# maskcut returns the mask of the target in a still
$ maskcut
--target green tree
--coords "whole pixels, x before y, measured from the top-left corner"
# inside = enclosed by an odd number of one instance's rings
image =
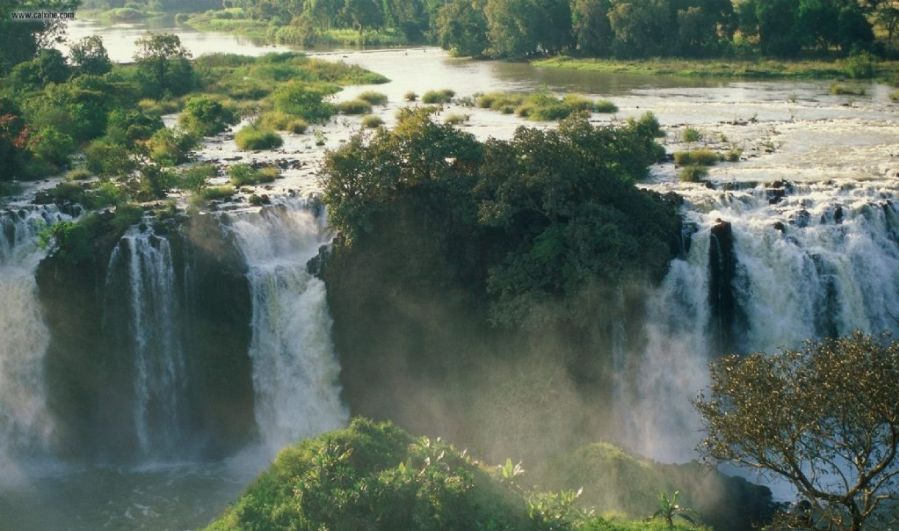
[[[780,477],[790,482],[811,505],[810,515],[815,521],[805,523],[806,528],[861,530],[866,524],[881,530],[889,524],[880,517],[895,515],[895,503],[899,502],[899,382],[899,342],[856,333],[848,337],[807,343],[803,348],[774,354],[757,353],[746,357],[727,356],[711,364],[711,387],[697,399],[696,406],[705,424],[707,434],[700,447],[701,452],[713,459],[732,462]]]
[[[609,55],[611,49],[611,44],[613,36],[608,16],[611,8],[611,0],[573,0],[572,5],[572,30],[578,50],[585,54],[599,56]]]
[[[671,7],[668,0],[630,0],[617,2],[609,13],[610,26],[615,36],[613,48],[617,55],[632,57],[636,56],[667,55],[673,42],[672,30],[677,27],[672,17]]]
[[[570,45],[571,19],[570,4],[565,0],[487,0],[485,10],[492,52],[496,55],[507,57],[523,57],[540,52],[554,52]]]
[[[803,36],[798,24],[799,14],[799,3],[795,0],[755,0],[756,14],[758,22],[760,45],[762,52],[767,55],[785,56],[798,54],[801,50]]]
[[[459,56],[481,57],[485,55],[490,44],[487,37],[488,27],[481,3],[477,0],[455,0],[442,6],[436,20],[436,28],[439,44],[444,48]]]
[[[342,10],[343,15],[352,22],[352,26],[357,29],[361,39],[365,28],[368,28],[380,26],[384,20],[384,13],[381,4],[374,0],[344,0],[344,4]]]
[[[701,7],[689,7],[677,12],[678,38],[678,50],[685,55],[700,55],[713,50],[718,41],[718,21],[715,15],[706,11]]]
[[[22,171],[27,157],[27,147],[29,140],[30,132],[26,125],[19,109],[11,99],[0,97],[0,181],[6,180],[19,179],[23,177]]]
[[[101,37],[98,35],[92,35],[84,38],[71,46],[71,59],[73,64],[81,74],[102,75],[110,71],[113,66],[109,58]]]
[[[173,34],[157,33],[148,33],[136,41],[138,49],[135,54],[138,81],[144,95],[157,98],[169,95],[176,96],[188,92],[195,84],[193,68],[190,62],[190,54],[181,44],[179,37]]]
[[[238,118],[233,110],[216,99],[206,96],[196,96],[189,99],[179,121],[181,126],[200,137],[214,135],[224,131],[228,126],[237,122]]]
[[[45,48],[58,39],[65,28],[64,23],[57,19],[39,20],[13,20],[11,15],[13,11],[38,11],[42,10],[70,12],[75,10],[80,4],[80,0],[0,0],[0,73],[4,73],[17,64],[32,59],[40,49]]]

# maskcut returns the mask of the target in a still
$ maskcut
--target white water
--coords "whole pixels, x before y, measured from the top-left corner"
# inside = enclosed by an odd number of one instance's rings
[[[0,213],[0,302],[3,306],[0,316],[0,470],[4,469],[5,461],[13,455],[46,449],[52,433],[52,423],[46,410],[43,362],[49,342],[49,332],[43,320],[37,294],[36,269],[45,252],[38,244],[38,234],[44,228],[69,217],[52,207],[40,207]]]
[[[323,219],[319,219],[300,201],[286,201],[281,204],[254,212],[237,213],[232,228],[247,262],[252,301],[252,337],[250,351],[253,367],[253,382],[256,396],[255,415],[263,444],[274,452],[286,444],[342,426],[348,419],[348,413],[341,401],[338,379],[340,369],[330,338],[331,320],[328,310],[324,283],[306,271],[306,264],[329,239]]]
[[[736,340],[740,352],[771,351],[798,346],[805,339],[861,330],[870,333],[899,332],[899,211],[894,200],[899,194],[899,182],[882,181],[797,184],[780,203],[770,204],[764,186],[734,191],[712,191],[698,186],[680,191],[686,198],[685,217],[699,226],[688,255],[672,262],[668,275],[650,300],[645,331],[647,344],[639,358],[636,392],[622,405],[630,410],[630,440],[640,441],[638,451],[658,459],[680,461],[694,458],[693,447],[700,437],[698,420],[690,402],[707,383],[707,361],[723,353],[711,351],[709,284],[709,231],[719,218],[732,223],[736,259],[735,298],[746,322],[745,333]],[[777,221],[783,224],[784,232],[774,227]]]
[[[156,235],[149,226],[142,224],[128,230],[110,256],[106,288],[109,292],[115,290],[113,279],[116,273],[124,270],[129,314],[128,323],[128,346],[133,355],[134,367],[134,417],[135,433],[143,457],[174,456],[183,440],[183,404],[186,387],[185,360],[179,332],[179,305],[177,296],[171,247],[167,238]]]

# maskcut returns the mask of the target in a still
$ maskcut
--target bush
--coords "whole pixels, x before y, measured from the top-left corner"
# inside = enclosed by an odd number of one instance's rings
[[[441,90],[437,90],[427,91],[421,98],[422,102],[428,104],[443,104],[450,103],[455,95],[454,91],[450,89],[443,89]]]
[[[70,170],[67,174],[65,178],[70,181],[80,181],[87,180],[93,177],[93,175],[90,171],[85,168],[78,168]]]
[[[418,95],[413,91],[407,91],[404,95],[404,97],[405,101],[410,102],[414,102],[418,99]]]
[[[322,122],[328,120],[335,112],[333,105],[324,102],[323,98],[337,91],[337,86],[314,85],[295,81],[286,84],[276,89],[272,95],[272,99],[275,110],[300,117],[310,122]]]
[[[372,112],[372,105],[364,100],[357,99],[340,102],[337,106],[338,111],[342,114],[354,115],[363,114],[367,114]]]
[[[846,69],[846,73],[850,78],[859,79],[869,79],[875,76],[877,69],[877,57],[870,53],[863,51],[851,54],[847,60]]]
[[[273,130],[260,128],[255,125],[248,125],[240,130],[235,137],[235,141],[238,147],[243,150],[265,150],[277,148],[283,145],[283,138]]]
[[[689,166],[684,166],[678,173],[678,178],[683,182],[693,182],[691,183],[701,182],[703,178],[708,175],[708,169],[704,166],[691,165]]]
[[[258,121],[258,125],[264,129],[272,129],[280,131],[288,131],[295,134],[303,134],[308,128],[308,123],[301,118],[297,118],[286,113],[278,111],[271,111],[263,114]]]
[[[196,96],[188,100],[182,113],[179,122],[182,127],[199,137],[215,135],[223,131],[229,126],[237,122],[237,116],[233,109],[214,98],[207,96]]]
[[[686,127],[683,132],[682,137],[684,141],[689,143],[701,141],[702,135],[698,129],[691,127]]]
[[[280,173],[276,167],[272,166],[266,166],[258,169],[246,164],[235,164],[228,168],[228,172],[231,184],[238,188],[242,186],[263,184],[272,182],[279,177]]]
[[[230,185],[223,185],[219,186],[213,186],[204,188],[199,192],[199,196],[201,199],[209,201],[214,200],[226,200],[236,194],[236,189]]]
[[[217,167],[213,164],[199,164],[182,170],[180,176],[180,187],[187,190],[196,191],[201,189],[205,186],[208,179],[217,175]]]
[[[362,118],[362,123],[363,127],[372,129],[377,128],[383,125],[384,123],[383,119],[375,115],[367,115]]]
[[[618,111],[618,107],[610,101],[606,100],[598,100],[594,102],[593,111],[599,113],[615,113]]]
[[[468,121],[471,117],[467,114],[451,113],[444,118],[444,123],[451,125],[458,125]]]
[[[833,95],[842,95],[861,96],[865,95],[866,91],[863,87],[854,87],[847,85],[837,83],[833,83],[830,87],[830,93]]]
[[[94,174],[101,176],[108,176],[115,177],[128,175],[135,169],[136,165],[128,149],[123,146],[116,144],[112,144],[103,140],[97,140],[89,144],[85,150],[86,166],[88,170]]]
[[[388,98],[385,94],[374,91],[367,91],[358,95],[357,98],[361,100],[366,101],[372,105],[384,105],[388,102]]]
[[[167,128],[164,127],[155,132],[146,142],[149,158],[153,161],[164,166],[174,166],[188,161],[190,152],[197,144],[197,137],[187,131]]]
[[[674,159],[677,166],[688,166],[692,165],[701,166],[710,166],[715,164],[720,161],[720,156],[716,153],[709,149],[704,148],[695,150],[678,152],[674,153]]]

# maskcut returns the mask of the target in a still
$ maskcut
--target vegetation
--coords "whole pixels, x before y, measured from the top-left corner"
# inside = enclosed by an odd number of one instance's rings
[[[370,114],[372,111],[372,105],[367,101],[360,99],[356,99],[352,100],[344,101],[337,104],[337,110],[342,114],[354,115],[365,114]]]
[[[466,122],[470,119],[470,116],[466,114],[450,113],[444,119],[444,123],[451,125],[458,125],[462,124]]]
[[[708,175],[708,170],[706,166],[696,165],[687,165],[680,169],[678,173],[678,177],[680,181],[693,183],[700,182]]]
[[[791,483],[805,500],[803,511],[790,516],[788,526],[860,530],[865,526],[884,528],[896,523],[895,503],[899,496],[899,404],[894,398],[899,395],[899,342],[856,333],[848,337],[807,343],[803,348],[774,354],[757,353],[746,357],[727,356],[711,364],[711,386],[695,403],[708,431],[700,449],[708,457],[731,462],[776,475]]]
[[[597,518],[572,506],[579,496],[576,492],[538,493],[521,488],[517,483],[522,470],[508,462],[502,466],[487,466],[439,439],[415,438],[390,424],[354,419],[348,428],[327,433],[283,450],[272,465],[208,530],[260,529],[354,529],[361,528],[390,530],[475,529],[536,531],[666,529],[664,521],[643,523]]]
[[[372,105],[384,105],[387,103],[388,99],[385,94],[373,91],[365,91],[357,96],[357,99],[365,101]]]
[[[651,114],[620,127],[594,127],[581,117],[564,121],[556,132],[520,128],[512,140],[481,143],[450,125],[433,123],[426,109],[406,110],[394,131],[378,130],[368,143],[359,135],[327,157],[322,183],[331,221],[349,243],[367,238],[382,213],[405,207],[428,219],[431,234],[443,234],[461,259],[456,270],[474,286],[483,286],[494,305],[493,317],[501,321],[514,321],[526,315],[530,301],[572,293],[593,280],[660,275],[670,254],[670,240],[679,222],[673,206],[660,197],[637,189],[633,184],[646,175],[648,165],[658,160],[664,151],[654,140],[661,133]],[[492,249],[488,255],[463,251],[467,247]],[[438,219],[446,226],[433,226]]]
[[[362,123],[363,127],[370,129],[374,129],[379,127],[383,125],[384,121],[379,117],[375,115],[367,115],[362,118]]]
[[[491,109],[506,114],[516,113],[520,116],[537,121],[546,121],[561,120],[577,112],[590,112],[613,113],[619,109],[611,102],[604,100],[593,101],[576,94],[568,94],[559,98],[545,92],[539,92],[531,94],[500,92],[494,92],[480,95],[475,98],[475,103],[478,107]]]
[[[241,129],[235,136],[235,141],[238,147],[243,150],[251,150],[255,151],[262,150],[267,150],[279,147],[283,145],[283,139],[279,134],[272,130],[262,128],[255,124],[250,124]]]
[[[692,165],[699,166],[709,166],[714,165],[721,160],[719,154],[707,148],[695,149],[697,150],[675,152],[674,155],[675,164],[679,166],[688,166]]]
[[[450,103],[455,95],[455,91],[448,89],[442,89],[440,90],[432,90],[424,93],[421,98],[422,102],[428,104],[445,104]]]
[[[302,134],[308,129],[309,125],[304,119],[295,117],[286,113],[278,111],[271,111],[263,114],[259,117],[258,126],[264,129],[271,129],[279,131],[288,131],[295,134]]]
[[[228,174],[230,178],[231,184],[238,188],[242,186],[264,184],[272,182],[277,179],[280,175],[278,168],[271,166],[265,166],[256,168],[248,164],[236,164],[228,167]]]

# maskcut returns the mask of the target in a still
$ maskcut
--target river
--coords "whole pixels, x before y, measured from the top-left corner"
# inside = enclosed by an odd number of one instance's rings
[[[894,202],[899,192],[899,118],[886,86],[863,82],[865,96],[831,96],[829,82],[723,81],[651,76],[617,75],[534,68],[527,64],[457,59],[436,48],[403,49],[315,51],[314,56],[356,64],[387,76],[392,81],[374,88],[389,97],[389,104],[376,110],[390,125],[406,91],[452,88],[460,98],[495,90],[538,90],[579,93],[612,100],[620,109],[615,115],[593,115],[598,124],[623,120],[652,110],[669,136],[663,140],[669,152],[684,148],[680,135],[687,126],[699,129],[706,144],[742,149],[742,161],[713,166],[709,178],[716,188],[677,182],[673,163],[657,165],[645,186],[662,191],[675,190],[687,199],[683,214],[695,229],[690,248],[672,263],[669,274],[653,296],[646,327],[647,344],[638,353],[621,344],[621,358],[638,380],[622,382],[619,405],[633,449],[664,461],[692,459],[697,427],[689,400],[704,384],[709,340],[710,229],[722,219],[732,222],[737,261],[735,298],[745,314],[741,336],[734,339],[742,350],[775,349],[830,331],[894,329],[899,311],[899,219]],[[306,274],[303,264],[327,238],[327,228],[292,201],[278,215],[238,214],[232,230],[248,265],[252,300],[254,381],[266,386],[256,415],[265,443],[213,464],[151,458],[138,467],[63,465],[52,459],[4,459],[0,454],[0,529],[189,529],[207,524],[267,464],[276,445],[341,425],[347,414],[333,382],[337,368],[330,340],[322,283]],[[210,140],[199,150],[199,158],[239,160],[295,159],[303,163],[272,186],[272,193],[306,195],[317,190],[315,174],[324,149],[337,147],[359,128],[359,117],[342,117],[317,128],[327,143],[316,147],[310,135],[285,135],[285,145],[275,153],[240,153],[228,134]],[[154,308],[142,276],[152,269],[176,276],[157,236],[136,230],[128,235],[131,255],[148,257],[146,268],[134,261],[131,298],[134,308]],[[26,249],[25,270],[0,261],[0,289],[13,292],[30,315],[37,313],[33,272],[41,252],[33,243],[17,241],[8,249]],[[174,30],[194,56],[222,51],[254,55],[285,49],[258,45],[231,35]],[[34,349],[0,340],[0,354],[33,372],[43,334],[38,316],[24,326],[10,312],[0,315],[0,331],[23,330],[35,337],[16,338]],[[70,25],[69,38],[101,34],[113,60],[130,61],[143,28],[132,26],[99,27],[78,20]],[[522,119],[453,103],[442,112],[471,115],[464,128],[481,138],[509,138]],[[31,423],[42,423],[40,397],[15,400]],[[306,382],[302,394],[284,387],[284,377],[298,371]],[[350,87],[335,96],[339,101],[371,87]],[[776,193],[766,183],[784,180],[793,183]],[[282,332],[288,328],[302,331],[302,341]],[[176,316],[157,316],[164,329]],[[29,227],[16,217],[9,226]]]

